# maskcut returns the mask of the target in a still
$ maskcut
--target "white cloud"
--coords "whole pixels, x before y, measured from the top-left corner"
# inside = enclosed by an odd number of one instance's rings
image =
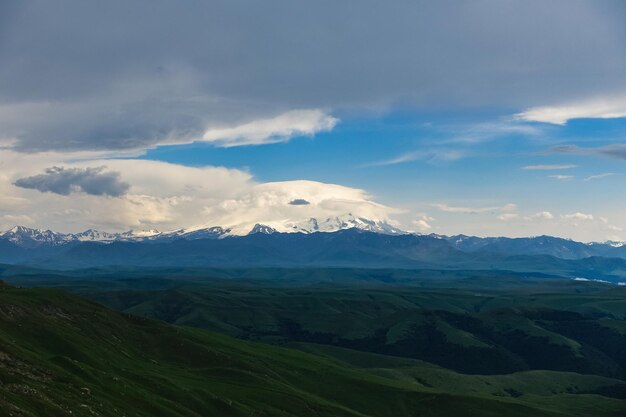
[[[432,225],[430,223],[435,220],[434,218],[427,215],[423,215],[419,217],[419,218],[412,221],[412,225],[416,227],[418,231],[422,232],[426,232],[432,229]]]
[[[393,165],[410,162],[418,160],[425,160],[431,163],[442,163],[455,161],[461,159],[467,155],[465,151],[452,149],[433,149],[429,150],[423,150],[408,152],[393,158],[367,164],[364,166],[384,166]]]
[[[626,96],[619,96],[617,97],[610,97],[596,98],[575,102],[552,106],[548,106],[534,107],[515,115],[516,119],[521,120],[548,123],[560,125],[565,125],[569,120],[583,118],[603,118],[601,119],[626,117]]]
[[[591,214],[584,213],[580,212],[576,212],[576,213],[561,215],[561,218],[566,220],[585,221],[590,221],[594,220],[594,216]]]
[[[604,178],[615,175],[614,173],[604,173],[602,174],[592,175],[585,178],[584,181],[590,181]]]
[[[248,189],[229,199],[225,199],[217,204],[205,205],[204,214],[207,219],[213,219],[205,225],[217,224],[230,226],[239,232],[248,231],[256,223],[263,223],[280,229],[281,225],[295,222],[314,217],[329,217],[350,213],[372,219],[388,219],[389,215],[398,211],[388,207],[374,202],[364,190],[357,189],[334,184],[328,184],[312,181],[298,180],[255,184]],[[310,204],[295,206],[288,203],[299,198],[305,198]]]
[[[150,195],[158,197],[169,197],[177,195],[191,195],[201,198],[217,195],[222,196],[231,196],[238,190],[246,187],[253,181],[251,173],[238,169],[232,169],[221,167],[208,166],[204,167],[191,167],[150,160],[118,159],[120,160],[91,160],[78,162],[77,165],[82,167],[93,166],[105,166],[114,171],[121,173],[121,178],[130,184],[129,193],[137,195]]]
[[[266,183],[257,183],[249,172],[221,167],[189,167],[154,161],[129,159],[115,160],[96,159],[73,162],[64,161],[59,154],[18,154],[8,151],[0,155],[0,163],[3,168],[0,178],[0,229],[7,229],[20,223],[63,231],[77,231],[92,227],[114,231],[131,228],[168,230],[216,225],[234,227],[238,233],[246,233],[256,222],[276,226],[285,222],[306,220],[311,217],[325,217],[351,214],[385,221],[398,210],[376,203],[364,190],[344,186],[313,181],[290,181]],[[41,172],[45,167],[54,165],[75,168],[102,166],[119,173],[120,179],[129,184],[129,188],[125,194],[117,196],[102,196],[85,194],[61,195],[20,188],[13,185],[15,179]],[[306,200],[310,204],[296,205],[289,203],[299,199]]]
[[[516,213],[504,213],[497,216],[498,221],[499,220],[504,221],[509,221],[518,218],[518,214]]]
[[[451,206],[445,203],[436,203],[431,205],[439,210],[446,212],[453,213],[476,214],[480,213],[497,212],[510,212],[516,210],[516,205],[511,203],[501,206],[475,207]]]
[[[560,170],[576,168],[577,166],[578,165],[568,164],[548,164],[546,165],[530,165],[522,167],[523,170]]]
[[[34,221],[30,216],[17,214],[13,215],[14,214],[7,214],[2,216],[1,215],[2,222],[11,224],[28,226],[34,223]]]
[[[550,220],[554,219],[554,216],[551,212],[547,211],[542,211],[544,212],[539,212],[527,217],[527,219],[534,220]]]
[[[476,144],[508,136],[536,137],[544,134],[544,129],[540,127],[514,121],[510,120],[502,120],[494,122],[465,125],[451,129],[447,133],[451,133],[454,137],[447,142],[459,143]]]
[[[547,177],[563,181],[564,180],[569,180],[574,178],[574,176],[568,175],[550,175]]]
[[[294,110],[284,113],[272,118],[260,119],[233,127],[219,128],[211,128],[204,132],[202,140],[213,143],[221,147],[231,147],[249,145],[256,145],[285,142],[296,136],[312,136],[317,133],[332,130],[340,120],[320,110],[314,110]]]

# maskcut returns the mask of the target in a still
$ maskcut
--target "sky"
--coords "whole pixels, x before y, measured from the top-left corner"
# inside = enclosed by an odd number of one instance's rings
[[[192,228],[219,225],[247,229],[258,223],[276,225],[316,217],[352,215],[381,220],[413,232],[489,236],[528,236],[548,234],[586,241],[626,240],[626,66],[626,3],[620,0],[537,0],[343,1],[296,2],[287,0],[247,1],[30,1],[4,0],[0,6],[0,231],[18,225],[72,232],[93,228],[108,231]]]

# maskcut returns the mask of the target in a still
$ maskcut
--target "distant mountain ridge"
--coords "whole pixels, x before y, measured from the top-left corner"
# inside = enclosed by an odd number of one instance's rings
[[[403,232],[385,224],[365,219],[335,220],[325,221],[307,221],[295,228],[282,224],[282,231],[270,225],[256,224],[246,235],[235,235],[230,228],[212,227],[163,233],[156,231],[109,233],[90,230],[75,234],[65,234],[44,230],[16,227],[0,235],[0,263],[63,269],[124,266],[141,267],[207,267],[230,268],[267,267],[289,268],[310,267],[387,268],[415,269],[499,270],[626,283],[626,246],[614,243],[585,243],[549,236],[521,238],[426,235]]]
[[[382,220],[373,220],[362,217],[356,217],[351,214],[320,219],[314,218],[298,222],[287,222],[279,224],[265,224],[257,223],[246,233],[235,233],[234,228],[217,226],[183,229],[166,232],[161,232],[157,230],[131,230],[119,233],[106,232],[90,229],[77,233],[62,233],[44,229],[29,228],[24,226],[17,226],[4,232],[0,232],[0,239],[9,241],[21,247],[31,248],[42,245],[49,245],[54,246],[80,242],[99,242],[103,243],[122,242],[138,242],[165,241],[179,239],[193,240],[198,239],[215,239],[246,234],[250,235],[258,233],[268,234],[275,233],[299,233],[334,232],[339,230],[356,229],[385,234],[403,234],[407,233]]]
[[[55,246],[81,242],[98,242],[102,243],[123,242],[162,242],[180,239],[192,240],[203,239],[216,239],[257,234],[290,233],[310,234],[315,233],[329,233],[352,229],[387,235],[397,235],[410,234],[418,236],[427,236],[446,241],[458,250],[469,253],[484,252],[519,255],[534,255],[538,254],[549,255],[564,259],[579,259],[594,256],[626,257],[626,242],[613,241],[584,243],[568,239],[544,235],[540,236],[515,238],[505,237],[482,237],[463,235],[446,235],[413,233],[404,231],[386,222],[348,215],[344,217],[339,216],[322,219],[311,218],[300,222],[287,222],[279,226],[275,225],[257,223],[246,234],[235,234],[232,228],[217,226],[188,229],[182,229],[166,232],[155,230],[131,230],[119,233],[112,233],[90,229],[77,233],[61,233],[46,229],[40,229],[18,226],[0,233],[0,240],[10,241],[20,247],[31,248],[44,245]]]
[[[441,236],[456,248],[466,252],[482,252],[501,253],[521,255],[536,255],[540,254],[549,255],[564,259],[580,259],[593,256],[615,256],[622,252],[626,256],[626,251],[620,249],[624,245],[617,242],[608,242],[600,243],[596,242],[586,243],[546,235],[531,237],[514,238],[502,237],[480,237],[461,235]]]
[[[187,230],[183,229],[167,232],[161,232],[157,230],[131,230],[119,233],[113,233],[100,231],[92,229],[77,233],[66,233],[56,232],[49,230],[28,228],[23,226],[17,226],[0,234],[0,239],[4,239],[23,246],[35,244],[46,244],[57,245],[74,242],[98,242],[107,243],[117,241],[152,241],[162,239],[169,239],[183,237],[192,239],[223,236],[229,233],[231,229],[225,229],[221,227],[210,227],[199,229]]]

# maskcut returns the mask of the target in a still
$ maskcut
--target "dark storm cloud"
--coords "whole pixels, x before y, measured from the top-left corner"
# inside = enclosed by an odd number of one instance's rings
[[[14,183],[18,187],[38,190],[42,192],[49,192],[64,195],[68,195],[73,192],[82,192],[92,195],[97,195],[120,196],[126,193],[130,185],[120,180],[120,174],[116,172],[103,172],[105,167],[89,168],[74,168],[52,167],[45,170],[44,174],[19,179]]]
[[[288,203],[291,205],[309,205],[310,203],[310,202],[304,199],[295,199],[291,201]]]
[[[21,151],[62,150],[107,150],[140,149],[160,143],[197,139],[207,126],[237,123],[293,109],[319,108],[351,112],[366,109],[382,109],[389,105],[453,109],[481,106],[521,109],[625,88],[626,50],[623,46],[626,3],[622,1],[535,0],[433,1],[339,1],[295,2],[290,0],[246,1],[234,0],[176,2],[172,1],[6,1],[0,7],[0,139],[17,139],[14,146]]]
[[[593,147],[581,147],[574,145],[563,145],[554,147],[548,150],[548,153],[554,153],[569,154],[587,156],[600,156],[618,159],[622,159],[626,160],[626,145],[622,144],[610,144],[605,146]]]

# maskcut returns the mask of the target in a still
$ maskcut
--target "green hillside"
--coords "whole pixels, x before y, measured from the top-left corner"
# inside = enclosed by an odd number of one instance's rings
[[[203,328],[246,339],[274,343],[300,342],[330,345],[367,352],[424,360],[459,372],[474,374],[502,374],[531,370],[547,370],[591,374],[613,378],[626,379],[626,288],[611,286],[599,287],[571,286],[567,283],[545,287],[468,290],[390,286],[364,287],[333,285],[286,288],[217,281],[200,285],[153,291],[128,290],[90,294],[97,300],[119,310],[176,324]]]
[[[423,387],[455,393],[500,397],[518,398],[530,404],[541,405],[572,414],[594,415],[610,414],[614,406],[626,411],[626,382],[609,378],[565,372],[543,371],[528,371],[502,375],[472,375],[462,374],[422,361],[368,353],[323,345],[295,343],[289,346],[320,356],[375,374],[417,384]],[[600,400],[598,395],[610,397],[610,401]],[[580,394],[594,394],[593,396]]]
[[[536,405],[514,397],[495,398],[481,394],[461,395],[360,369],[344,362],[295,350],[241,341],[195,329],[177,327],[109,310],[58,290],[36,290],[5,287],[0,290],[0,415],[7,416],[347,416],[531,416],[586,415],[568,412],[553,402]],[[615,416],[621,408],[622,401],[593,394],[581,394],[588,405],[598,404],[598,415]]]

